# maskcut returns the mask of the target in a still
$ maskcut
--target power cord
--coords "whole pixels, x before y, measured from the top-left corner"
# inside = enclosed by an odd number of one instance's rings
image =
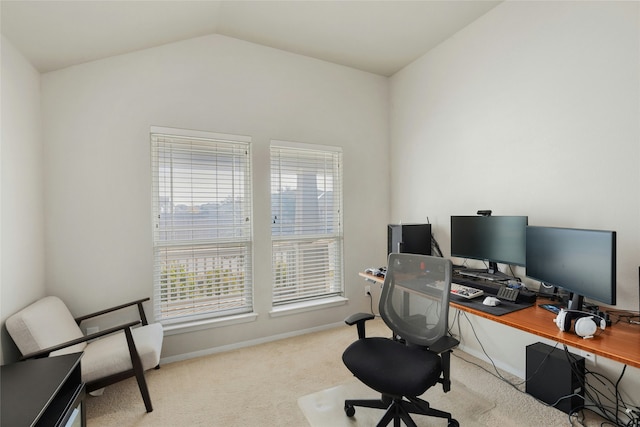
[[[620,375],[615,383],[602,374],[585,369],[583,379],[580,372],[575,371],[576,368],[574,363],[569,364],[581,381],[581,385],[584,392],[584,397],[585,405],[579,410],[588,410],[604,418],[608,424],[618,427],[640,427],[640,410],[637,408],[629,408],[619,390],[619,385],[625,374],[627,365],[624,365]],[[592,378],[605,388],[608,394],[598,389],[587,381],[588,376]],[[567,359],[571,362],[576,360],[576,356],[570,353],[566,345],[564,347]],[[587,400],[593,403],[589,405],[586,404]],[[620,418],[625,417],[629,419],[624,421]],[[603,400],[609,401],[604,405]]]
[[[375,313],[374,314],[373,303],[373,299],[372,295],[370,291],[366,291],[366,295],[369,297],[370,301],[370,313],[376,317],[380,317],[380,315]]]
[[[481,347],[482,351],[489,361],[493,367],[495,372],[492,372],[484,367],[474,362],[468,360],[454,353],[458,358],[466,362],[474,365],[496,377],[515,388],[516,390],[521,391],[518,387],[526,382],[526,380],[520,383],[513,383],[503,376],[499,371],[493,359],[489,356],[484,347],[478,336],[472,323],[468,317],[466,312],[458,311],[456,315],[458,318],[461,313],[467,321],[470,326],[476,340]],[[458,327],[460,331],[460,322],[458,319]],[[461,338],[461,331],[460,336]]]
[[[600,426],[604,427],[608,424],[618,427],[640,427],[640,407],[630,408],[625,402],[619,391],[619,386],[626,370],[626,364],[615,384],[603,375],[586,369],[582,378],[582,373],[575,371],[576,363],[569,363],[570,367],[581,381],[581,385],[585,395],[580,397],[585,401],[585,405],[569,414],[569,421],[573,427],[573,417],[578,417],[578,413],[583,411],[588,410],[606,419]],[[490,362],[495,372],[491,371],[480,365],[465,358],[454,352],[454,356],[463,361],[476,366],[513,387],[520,392],[525,393],[519,387],[535,376],[553,351],[558,347],[559,342],[547,353],[534,372],[520,383],[513,383],[504,377],[499,371],[493,359],[489,356],[480,340],[472,323],[465,312],[457,311],[452,323],[451,328],[457,324],[458,332],[458,339],[462,338],[460,319],[460,314],[463,314],[484,354]],[[608,396],[591,385],[586,380],[588,375],[605,387],[608,393],[616,397]],[[580,394],[573,394],[562,396],[555,402],[551,404],[538,400],[541,403],[547,406],[554,406],[563,400]],[[569,352],[567,346],[563,345],[566,356],[569,362],[576,361],[575,356]],[[618,417],[621,413],[629,419],[625,423]],[[602,399],[608,400],[614,407],[603,404]],[[582,424],[585,414],[580,414],[583,418],[574,420]],[[593,405],[586,405],[587,398]],[[454,336],[450,328],[449,333]],[[612,386],[615,391],[611,390]]]
[[[431,233],[431,243],[432,255],[437,256],[442,258],[443,254],[437,241],[433,233]],[[427,219],[427,224],[431,224],[428,216]]]

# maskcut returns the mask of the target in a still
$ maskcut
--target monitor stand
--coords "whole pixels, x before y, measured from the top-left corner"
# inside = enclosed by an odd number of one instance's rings
[[[505,274],[500,272],[494,273],[488,273],[486,269],[482,269],[477,271],[470,271],[467,269],[458,271],[459,275],[477,278],[492,281],[500,281],[517,280],[517,278]]]
[[[481,269],[462,269],[458,271],[460,275],[483,279],[491,281],[499,281],[518,280],[517,278],[508,275],[499,271],[496,262],[489,262],[489,268]]]
[[[568,302],[567,303],[567,309],[572,310],[579,311],[583,311],[584,309],[584,298],[583,296],[576,293],[570,293],[570,298]]]

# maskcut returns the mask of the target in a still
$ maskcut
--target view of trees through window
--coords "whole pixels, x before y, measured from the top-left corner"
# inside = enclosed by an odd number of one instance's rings
[[[199,316],[213,317],[252,311],[252,289],[251,193],[249,144],[243,141],[233,141],[227,136],[223,138],[184,135],[152,134],[153,152],[155,230],[154,235],[155,270],[154,277],[156,316],[161,320],[182,320]]]

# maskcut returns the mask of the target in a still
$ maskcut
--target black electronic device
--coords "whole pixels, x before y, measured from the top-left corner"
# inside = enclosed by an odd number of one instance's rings
[[[482,215],[478,216],[451,216],[451,256],[481,260],[489,262],[489,267],[486,272],[492,274],[499,274],[497,264],[502,263],[512,265],[524,266],[526,261],[525,250],[525,234],[528,221],[528,216],[501,216]]]
[[[528,226],[526,230],[526,275],[547,284],[559,287],[573,294],[567,308],[573,310],[583,310],[583,297],[589,298],[610,305],[616,305],[616,231]]]
[[[555,404],[556,408],[570,414],[584,405],[584,380],[585,362],[584,358],[570,353],[566,353],[563,349],[553,347],[539,342],[526,347],[526,380],[525,392],[549,404]]]
[[[499,289],[497,295],[496,295],[499,299],[503,299],[509,301],[516,301],[519,293],[518,289],[511,288],[505,285],[502,285]]]
[[[424,255],[431,255],[431,247],[432,237],[431,224],[389,224],[387,229],[388,233],[388,254],[393,253],[406,253]]]

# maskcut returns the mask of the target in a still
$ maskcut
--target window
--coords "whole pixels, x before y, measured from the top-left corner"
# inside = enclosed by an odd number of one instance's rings
[[[252,289],[251,184],[250,139],[243,137],[154,127],[151,132],[153,184],[154,301],[156,319],[164,323],[171,323],[250,312],[252,311]]]
[[[342,254],[342,154],[339,148],[272,141],[271,150],[272,255],[273,306],[338,295],[343,294]]]

